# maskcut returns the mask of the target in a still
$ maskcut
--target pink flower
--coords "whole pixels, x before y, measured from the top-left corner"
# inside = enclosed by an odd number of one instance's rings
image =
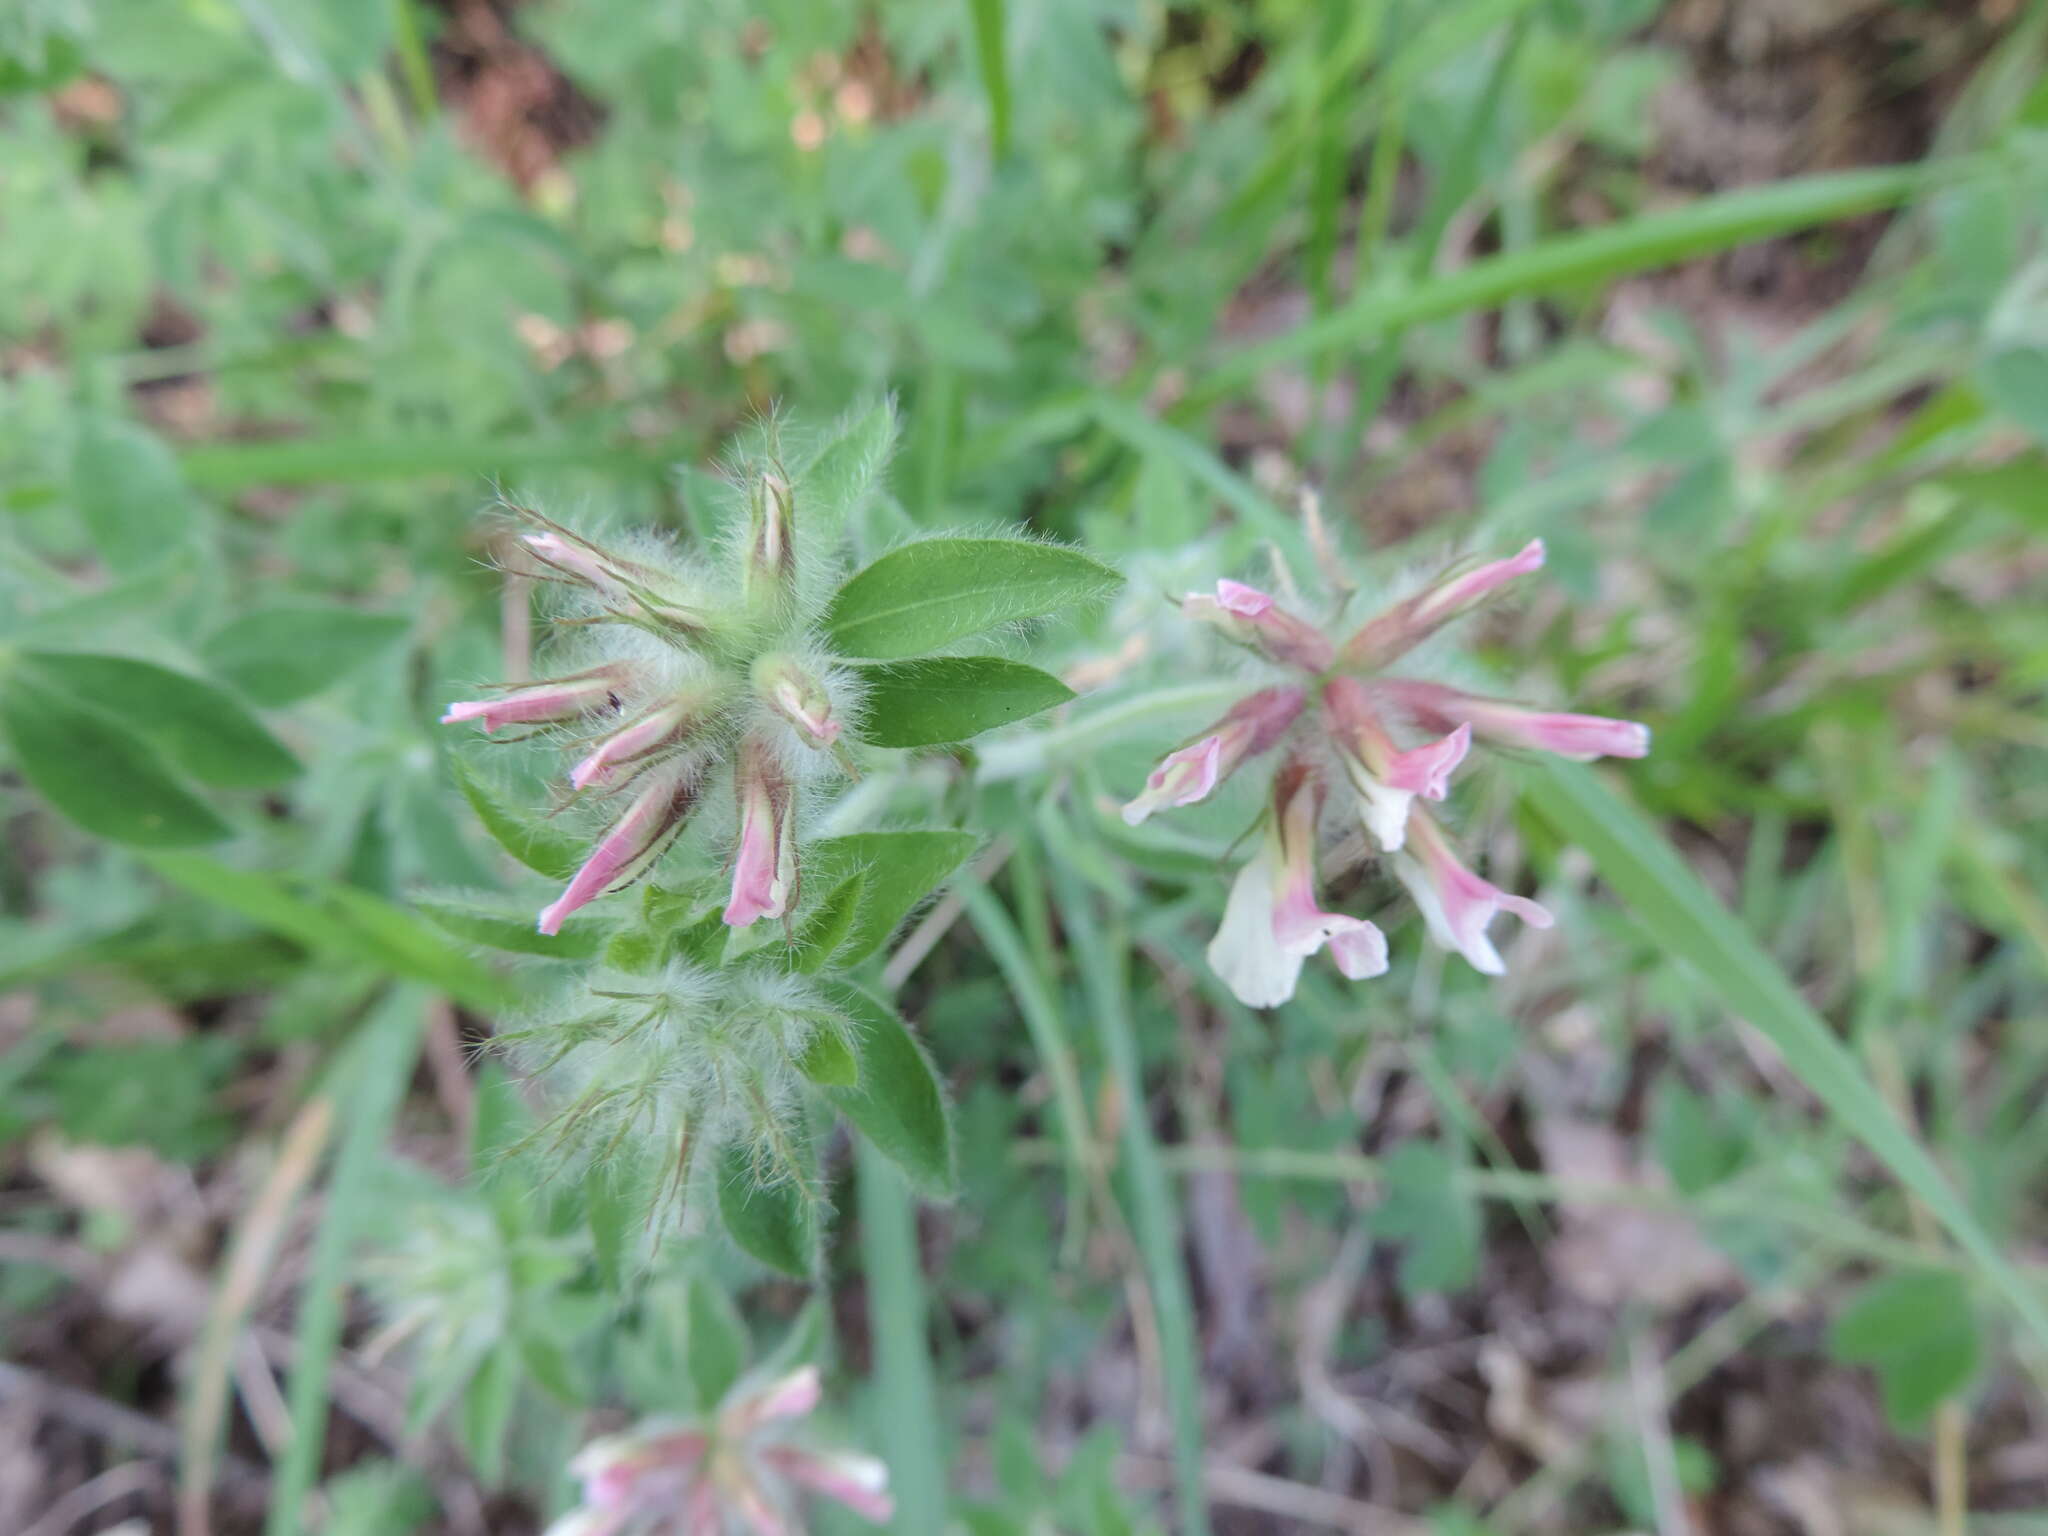
[[[1463,724],[1444,738],[1406,750],[1399,749],[1386,732],[1372,706],[1367,688],[1356,679],[1339,677],[1325,685],[1323,697],[1346,777],[1358,797],[1361,818],[1384,852],[1402,848],[1410,807],[1417,797],[1442,802],[1448,791],[1450,774],[1468,754],[1472,730]]]
[[[618,706],[617,690],[623,682],[623,669],[607,666],[564,678],[509,689],[493,699],[450,703],[440,722],[445,724],[479,720],[487,734],[509,724],[533,724],[565,721]]]
[[[681,828],[695,804],[697,783],[687,764],[673,763],[652,771],[623,814],[606,833],[560,897],[540,913],[537,927],[542,934],[557,934],[567,917],[599,896],[634,881],[650,867]]]
[[[1552,753],[1579,761],[1590,761],[1599,757],[1642,758],[1649,753],[1651,738],[1649,728],[1637,722],[1600,716],[1533,710],[1508,702],[1468,695],[1440,685],[1406,680],[1388,680],[1381,686],[1422,720],[1468,725],[1481,736],[1498,744]]]
[[[1339,653],[1343,666],[1352,671],[1376,670],[1397,658],[1444,625],[1472,609],[1504,583],[1540,568],[1546,559],[1543,541],[1535,538],[1513,557],[1484,564],[1470,572],[1438,582],[1378,615],[1347,640]]]
[[[786,1444],[765,1450],[764,1460],[794,1484],[834,1500],[871,1522],[886,1523],[894,1517],[894,1503],[887,1491],[888,1468],[877,1458],[843,1450],[819,1451]]]
[[[1137,827],[1158,809],[1189,805],[1203,800],[1245,760],[1269,749],[1290,727],[1306,703],[1306,695],[1298,688],[1273,688],[1259,691],[1238,702],[1205,736],[1167,756],[1146,780],[1145,789],[1122,809],[1125,823]]]
[[[1411,893],[1436,943],[1460,952],[1474,968],[1487,975],[1502,975],[1506,967],[1486,932],[1494,916],[1504,909],[1532,927],[1547,929],[1553,925],[1552,915],[1536,902],[1500,890],[1461,865],[1433,821],[1424,814],[1412,817],[1414,854],[1395,855],[1394,872]]]
[[[1268,659],[1315,673],[1328,669],[1334,654],[1331,642],[1314,626],[1279,607],[1272,596],[1248,585],[1228,580],[1218,581],[1215,595],[1188,593],[1181,604],[1185,617],[1214,626],[1233,641],[1258,651]]]
[[[728,926],[747,926],[762,917],[783,917],[795,896],[796,866],[789,785],[769,745],[751,736],[742,746],[735,778],[743,817],[729,901],[722,918]]]
[[[577,790],[617,781],[621,769],[631,769],[666,748],[682,744],[703,720],[703,700],[683,695],[649,711],[611,735],[572,768],[569,781]]]
[[[1384,935],[1369,921],[1320,910],[1315,896],[1314,843],[1319,789],[1311,774],[1299,763],[1282,767],[1276,786],[1275,808],[1257,850],[1235,878],[1220,926],[1207,951],[1210,966],[1240,1000],[1252,1008],[1274,1007],[1293,996],[1305,960],[1327,944],[1341,972],[1353,980],[1379,975],[1388,968]]]

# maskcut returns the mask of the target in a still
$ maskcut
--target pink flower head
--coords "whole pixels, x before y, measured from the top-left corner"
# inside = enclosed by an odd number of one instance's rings
[[[1436,943],[1460,952],[1474,968],[1487,975],[1501,975],[1506,967],[1486,932],[1497,912],[1509,911],[1531,927],[1546,929],[1553,925],[1553,917],[1539,903],[1500,890],[1461,865],[1433,821],[1423,814],[1412,817],[1414,855],[1400,854],[1394,858],[1394,872],[1411,893]]]
[[[1329,639],[1311,624],[1279,607],[1272,595],[1236,581],[1219,580],[1215,595],[1188,593],[1181,603],[1185,617],[1214,626],[1236,643],[1250,647],[1273,661],[1317,674],[1329,667],[1335,653]]]
[[[789,657],[773,655],[756,662],[753,675],[756,692],[773,711],[792,726],[809,746],[822,751],[838,743],[843,723],[834,717],[831,699],[823,684]]]
[[[1438,582],[1378,615],[1347,640],[1339,653],[1346,668],[1355,671],[1374,670],[1389,663],[1446,624],[1470,611],[1506,582],[1542,567],[1546,553],[1542,539],[1533,539],[1513,557],[1485,564],[1464,574]]]
[[[567,917],[602,894],[633,882],[653,864],[684,824],[697,799],[695,777],[686,764],[672,762],[650,772],[631,802],[573,877],[562,895],[540,913],[537,927],[542,934],[556,935]]]
[[[1600,757],[1637,758],[1647,757],[1651,742],[1650,730],[1638,722],[1592,715],[1534,710],[1508,702],[1474,696],[1434,684],[1404,680],[1389,680],[1388,690],[1419,718],[1438,723],[1466,723],[1482,737],[1497,744],[1547,752],[1578,761],[1590,761]]]
[[[610,785],[666,749],[683,744],[704,718],[700,700],[680,697],[648,711],[609,736],[573,767],[569,780],[576,789]]]
[[[1441,739],[1406,750],[1397,747],[1381,723],[1366,687],[1355,679],[1339,677],[1325,685],[1323,697],[1346,777],[1358,798],[1361,819],[1385,852],[1402,848],[1410,806],[1417,797],[1441,802],[1448,792],[1450,774],[1466,757],[1471,741],[1471,728],[1462,725]]]
[[[1369,921],[1320,910],[1315,893],[1315,832],[1320,786],[1303,764],[1283,766],[1276,783],[1275,807],[1257,851],[1235,877],[1222,921],[1206,953],[1212,968],[1240,1001],[1253,1008],[1273,1007],[1293,997],[1304,961],[1327,944],[1341,972],[1352,980],[1376,976],[1388,968],[1384,935]]]
[[[606,667],[564,678],[508,689],[493,699],[451,703],[439,722],[445,724],[479,720],[487,734],[509,724],[534,724],[567,721],[618,706],[617,690],[622,681],[621,669]]]
[[[1157,810],[1196,803],[1204,799],[1245,760],[1269,749],[1288,730],[1303,708],[1307,698],[1300,688],[1264,689],[1239,701],[1205,736],[1167,756],[1147,779],[1145,789],[1122,809],[1126,824],[1138,826]]]
[[[742,821],[729,901],[722,916],[727,926],[747,926],[762,917],[783,917],[794,900],[797,875],[790,789],[770,746],[751,735],[742,745],[736,776]]]

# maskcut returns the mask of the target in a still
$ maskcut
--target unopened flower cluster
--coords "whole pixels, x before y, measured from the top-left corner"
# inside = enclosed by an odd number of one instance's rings
[[[746,541],[721,573],[652,540],[630,549],[610,548],[538,518],[519,541],[533,573],[563,586],[578,664],[541,681],[495,687],[486,698],[453,703],[442,722],[476,722],[489,734],[520,727],[553,732],[574,754],[565,781],[568,802],[602,804],[610,824],[563,892],[538,915],[539,931],[553,935],[577,909],[645,874],[712,794],[729,790],[738,822],[724,922],[735,927],[789,915],[798,895],[796,808],[805,784],[839,771],[857,702],[852,674],[817,641],[814,628],[824,574],[800,549],[795,501],[784,475],[766,467],[751,477]]]
[[[1218,975],[1248,1007],[1272,1007],[1292,997],[1306,959],[1326,948],[1342,975],[1370,978],[1388,969],[1386,937],[1372,920],[1322,909],[1318,895],[1320,854],[1356,828],[1385,856],[1436,940],[1488,975],[1505,968],[1488,928],[1503,911],[1534,927],[1551,927],[1552,916],[1536,902],[1493,886],[1461,862],[1439,820],[1419,802],[1441,802],[1476,741],[1581,759],[1646,756],[1650,732],[1637,722],[1532,709],[1388,670],[1445,625],[1476,608],[1506,583],[1541,568],[1545,549],[1538,539],[1515,555],[1433,583],[1347,632],[1328,632],[1261,590],[1227,579],[1182,599],[1181,612],[1255,654],[1273,675],[1272,684],[1250,692],[1193,741],[1165,757],[1123,812],[1133,826],[1159,810],[1201,802],[1243,765],[1270,753],[1276,762],[1257,847],[1235,879],[1207,957]]]
[[[894,1515],[885,1466],[874,1458],[846,1450],[821,1447],[799,1433],[800,1422],[818,1405],[822,1388],[817,1368],[808,1366],[775,1380],[741,1382],[709,1416],[686,1420],[652,1420],[587,1445],[570,1465],[581,1484],[581,1504],[550,1526],[546,1536],[724,1536],[731,1531],[756,1536],[795,1536],[807,1528],[799,1515],[804,1494],[830,1498],[873,1522],[886,1522]]]

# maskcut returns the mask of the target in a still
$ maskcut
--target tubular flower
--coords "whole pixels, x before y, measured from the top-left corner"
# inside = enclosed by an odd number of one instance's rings
[[[1145,789],[1122,809],[1123,820],[1135,827],[1159,810],[1201,802],[1246,760],[1266,751],[1285,734],[1307,702],[1302,689],[1284,687],[1261,690],[1239,701],[1210,730],[1193,743],[1168,755],[1147,779]]]
[[[617,708],[620,688],[625,685],[625,668],[601,667],[562,678],[503,690],[496,699],[452,702],[439,720],[443,725],[478,720],[487,734],[505,725],[562,722]]]
[[[1460,864],[1437,826],[1425,815],[1416,815],[1412,822],[1416,831],[1413,857],[1405,853],[1394,858],[1394,871],[1415,900],[1434,940],[1444,947],[1458,950],[1474,968],[1488,975],[1501,975],[1506,967],[1486,932],[1493,918],[1500,911],[1508,911],[1532,927],[1547,929],[1554,924],[1550,912],[1534,901],[1499,890]]]
[[[749,539],[745,572],[745,590],[750,598],[786,596],[795,574],[795,525],[794,504],[788,484],[778,473],[770,469],[759,476],[751,487]]]
[[[834,717],[832,702],[824,686],[790,658],[774,654],[754,664],[755,690],[772,710],[794,728],[808,746],[822,751],[838,743],[843,724]]]
[[[624,1433],[590,1442],[569,1465],[581,1483],[581,1504],[549,1526],[547,1536],[718,1536],[735,1526],[758,1536],[800,1532],[799,1506],[802,1494],[822,1495],[877,1523],[894,1517],[886,1467],[876,1459],[846,1450],[816,1446],[795,1432],[823,1395],[817,1368],[808,1366],[772,1382],[743,1382],[703,1421],[648,1421]]]
[[[1500,974],[1503,962],[1486,933],[1494,915],[1505,910],[1540,928],[1552,923],[1544,907],[1488,883],[1459,863],[1440,827],[1416,802],[1444,801],[1475,740],[1587,758],[1646,756],[1650,732],[1637,722],[1534,710],[1382,670],[1543,562],[1544,545],[1535,539],[1516,554],[1440,580],[1353,626],[1341,644],[1322,628],[1282,609],[1271,595],[1241,583],[1219,580],[1214,593],[1188,593],[1181,612],[1294,674],[1290,681],[1249,694],[1199,737],[1164,757],[1122,813],[1134,826],[1158,811],[1204,800],[1222,779],[1258,754],[1286,744],[1254,851],[1231,884],[1221,923],[1207,951],[1211,966],[1243,1003],[1271,1007],[1292,997],[1305,959],[1325,947],[1349,978],[1376,976],[1388,968],[1385,939],[1377,927],[1361,918],[1324,911],[1317,900],[1317,865],[1324,804],[1334,788],[1347,815],[1330,820],[1331,848],[1343,843],[1339,824],[1354,816],[1415,902],[1432,936],[1486,974]],[[1340,608],[1358,588],[1340,571],[1330,570],[1333,605]],[[1333,560],[1326,536],[1317,548]]]
[[[789,783],[768,745],[755,736],[742,744],[736,779],[742,819],[730,897],[722,918],[728,926],[747,926],[762,917],[783,917],[795,898],[797,875]]]
[[[1384,935],[1369,921],[1321,910],[1316,900],[1315,845],[1320,785],[1304,764],[1285,765],[1276,779],[1275,803],[1258,851],[1236,876],[1221,924],[1206,953],[1211,966],[1241,1001],[1252,1007],[1274,1007],[1292,996],[1305,960],[1328,945],[1341,973],[1361,980],[1385,972],[1388,963]]]
[[[1418,719],[1437,725],[1466,725],[1491,743],[1551,753],[1578,761],[1590,761],[1600,757],[1639,758],[1647,756],[1651,742],[1649,728],[1637,722],[1583,714],[1537,711],[1508,702],[1473,696],[1441,685],[1403,680],[1387,682],[1386,690]]]
[[[703,688],[677,694],[652,707],[604,739],[571,769],[570,783],[577,790],[618,784],[656,759],[684,746],[716,715],[717,702],[715,689]]]
[[[1236,581],[1219,580],[1215,594],[1188,593],[1180,604],[1185,617],[1214,626],[1233,641],[1254,650],[1273,661],[1314,673],[1329,667],[1334,653],[1331,642],[1314,626],[1279,607],[1272,595]]]
[[[1398,748],[1377,717],[1364,686],[1355,679],[1339,677],[1326,684],[1322,695],[1331,723],[1331,733],[1346,777],[1357,796],[1362,820],[1383,851],[1392,852],[1402,848],[1410,806],[1417,797],[1441,802],[1448,793],[1450,774],[1465,759],[1471,740],[1471,727],[1462,724],[1446,737],[1405,751]]]
[[[650,773],[627,809],[600,841],[559,898],[540,913],[537,926],[542,934],[557,935],[565,918],[600,895],[636,880],[663,852],[683,826],[696,802],[696,784],[687,764],[678,761]]]

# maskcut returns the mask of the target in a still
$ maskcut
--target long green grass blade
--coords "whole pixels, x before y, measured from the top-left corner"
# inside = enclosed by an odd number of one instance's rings
[[[300,1302],[295,1355],[287,1396],[293,1433],[274,1481],[266,1528],[267,1536],[297,1536],[308,1528],[303,1505],[318,1473],[326,1438],[329,1378],[341,1338],[348,1262],[370,1198],[372,1175],[418,1054],[428,995],[421,989],[401,986],[372,1016],[335,1069],[335,1096],[344,1130],[329,1180],[321,1226],[314,1244]]]
[[[879,1429],[896,1507],[893,1529],[900,1536],[939,1536],[946,1527],[946,1468],[926,1335],[925,1308],[913,1198],[907,1184],[887,1158],[862,1137],[854,1137],[862,1257],[867,1283],[869,1321],[874,1340]]]
[[[1780,969],[1640,812],[1611,793],[1591,770],[1546,759],[1529,765],[1527,781],[1535,806],[1565,837],[1585,850],[1639,925],[1666,950],[1686,961],[1727,1006],[1771,1039],[1791,1069],[1839,1121],[1868,1147],[1941,1223],[1988,1283],[2003,1293],[2035,1338],[2048,1345],[2048,1312],[2039,1293],[2020,1275],[1912,1133],[1899,1120],[1851,1053],[1797,993]]]
[[[1191,1536],[1204,1536],[1209,1529],[1205,1491],[1201,1415],[1202,1393],[1192,1306],[1183,1266],[1179,1208],[1147,1118],[1147,1104],[1128,991],[1129,938],[1120,921],[1099,921],[1092,898],[1073,874],[1055,865],[1055,883],[1089,1004],[1109,1059],[1113,1081],[1121,1102],[1121,1155],[1132,1206],[1132,1223],[1154,1310],[1174,1445],[1174,1476],[1179,1518],[1174,1528]]]
[[[998,160],[1007,152],[1010,136],[1011,106],[1005,51],[1005,0],[967,0],[973,28],[976,57],[990,112],[992,154]]]
[[[1233,351],[1204,372],[1182,407],[1206,403],[1245,384],[1270,367],[1340,347],[1358,345],[1397,329],[1488,308],[1513,298],[1548,293],[1671,264],[1746,243],[1901,204],[1940,185],[1986,170],[1988,163],[1973,159],[1800,178],[1709,198],[1669,212],[1646,215],[1532,244],[1427,280],[1398,293],[1371,292],[1338,311],[1264,343]]]

